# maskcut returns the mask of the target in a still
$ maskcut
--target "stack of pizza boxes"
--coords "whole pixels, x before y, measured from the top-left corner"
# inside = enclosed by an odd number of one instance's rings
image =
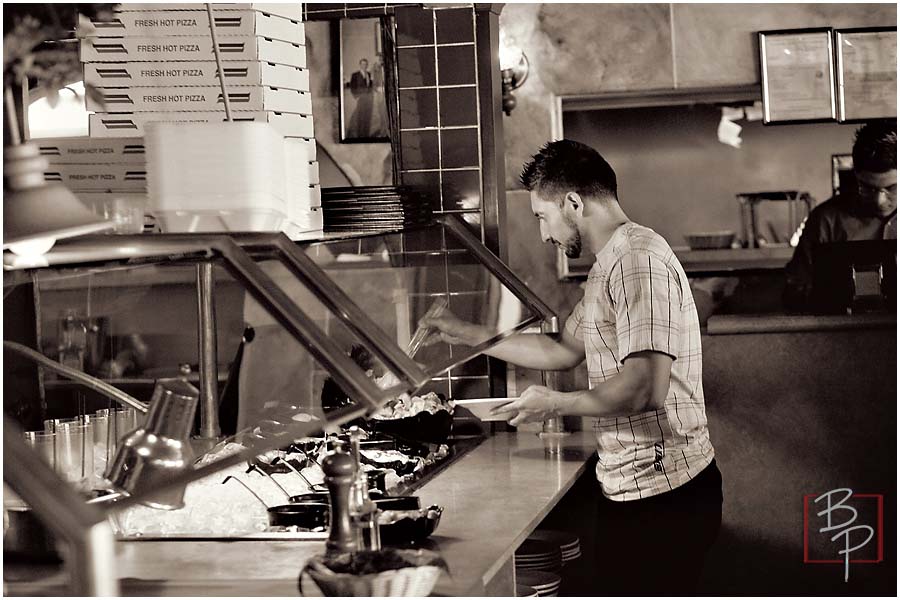
[[[127,3],[118,5],[111,21],[92,21],[82,17],[78,29],[85,84],[97,87],[98,97],[88,95],[89,135],[100,143],[112,143],[114,138],[127,138],[136,143],[144,138],[148,122],[218,122],[227,120],[206,4]],[[306,62],[305,33],[300,4],[219,3],[211,5],[232,120],[268,123],[283,138],[286,163],[284,184],[285,220],[281,230],[293,237],[305,232],[321,230],[321,209],[309,77]]]
[[[50,163],[44,172],[45,180],[63,183],[67,187],[94,212],[102,216],[117,207],[127,206],[142,210],[146,205],[147,186],[145,150],[142,138],[117,138],[97,139],[86,137],[61,137],[57,138],[39,138],[32,141],[38,146],[40,154]],[[137,223],[139,230],[144,224]]]

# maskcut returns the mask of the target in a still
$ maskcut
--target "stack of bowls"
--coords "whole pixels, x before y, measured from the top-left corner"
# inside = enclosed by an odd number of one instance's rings
[[[542,571],[527,571],[520,573],[516,573],[517,584],[528,586],[534,589],[539,597],[558,596],[559,589],[561,584],[561,577],[555,573]]]
[[[581,557],[580,541],[578,536],[564,531],[539,529],[535,531],[529,536],[528,540],[543,542],[558,546],[560,550],[563,565]]]
[[[559,546],[556,544],[539,540],[526,539],[520,546],[515,554],[515,567],[517,572],[522,571],[557,571],[561,569],[562,565],[562,557]]]

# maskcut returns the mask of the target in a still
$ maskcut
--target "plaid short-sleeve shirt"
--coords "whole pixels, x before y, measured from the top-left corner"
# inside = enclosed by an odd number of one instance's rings
[[[674,358],[664,408],[624,417],[598,419],[595,428],[599,449],[599,460],[596,472],[605,496],[613,500],[628,501],[660,494],[683,485],[711,463],[714,453],[707,428],[702,383],[702,360],[699,321],[686,274],[666,241],[650,229],[630,222],[620,226],[600,253],[590,272],[584,296],[566,322],[566,330],[584,342],[589,383],[593,387],[618,374],[627,356],[640,351],[658,351]]]

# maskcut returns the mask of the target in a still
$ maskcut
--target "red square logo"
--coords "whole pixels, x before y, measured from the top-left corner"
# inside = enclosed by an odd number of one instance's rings
[[[804,550],[803,562],[813,564],[870,564],[883,562],[883,548],[884,496],[880,494],[854,493],[848,489],[837,489],[821,494],[804,494],[803,544]]]

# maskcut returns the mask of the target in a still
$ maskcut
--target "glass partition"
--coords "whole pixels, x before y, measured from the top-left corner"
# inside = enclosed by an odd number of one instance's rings
[[[449,217],[429,226],[388,233],[383,233],[304,244],[306,253],[325,274],[374,321],[397,346],[410,353],[419,321],[430,310],[447,309],[462,320],[484,326],[485,337],[473,346],[450,345],[429,334],[422,345],[415,344],[415,361],[431,378],[463,363],[504,338],[536,323],[544,322],[545,330],[556,329],[556,318],[547,306],[537,298],[492,254],[477,241],[459,220]]]
[[[123,517],[119,523],[121,534],[214,534],[223,516],[209,504],[217,495],[240,496],[231,507],[257,502],[247,490],[232,483],[220,490],[224,477],[256,478],[256,493],[273,505],[285,500],[281,490],[301,494],[322,483],[320,468],[306,474],[308,481],[292,473],[273,488],[261,474],[247,474],[247,466],[259,455],[314,436],[322,442],[323,433],[374,410],[406,388],[381,389],[351,358],[352,339],[320,328],[319,323],[331,327],[326,308],[313,306],[314,297],[300,284],[276,283],[227,236],[106,236],[62,244],[46,257],[51,265],[57,258],[67,266],[4,274],[4,297],[10,301],[18,287],[33,287],[35,340],[5,339],[7,352],[15,341],[36,348],[50,360],[42,364],[41,397],[6,398],[6,403],[43,403],[44,421],[26,425],[33,433],[24,440],[36,448],[47,440],[37,433],[54,433],[65,446],[40,454],[49,458],[58,475],[88,495],[111,488],[103,476],[126,435],[145,423],[142,411],[125,411],[98,387],[58,375],[55,364],[111,385],[147,405],[159,379],[177,377],[199,387],[202,358],[199,351],[202,326],[198,314],[199,268],[211,264],[216,364],[213,369],[216,415],[227,438],[193,442],[199,459],[194,468],[159,482],[154,492],[197,482],[186,491],[184,507],[166,513],[138,506],[148,495],[138,492],[109,506]],[[356,401],[353,405],[327,406],[322,400],[330,379]],[[198,407],[191,430],[196,437],[202,410]],[[7,321],[15,314],[15,307],[4,302]],[[120,259],[124,247],[131,258]]]

